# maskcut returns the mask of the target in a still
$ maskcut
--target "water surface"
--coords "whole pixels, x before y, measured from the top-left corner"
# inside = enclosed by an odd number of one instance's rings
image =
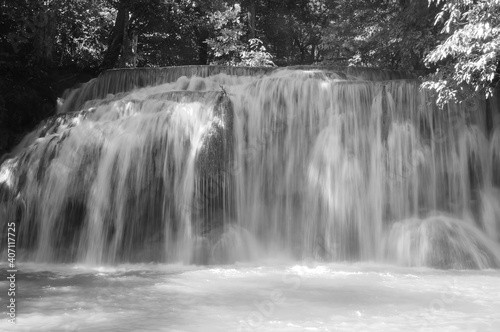
[[[4,317],[0,322],[0,331],[403,331],[500,331],[500,274],[499,270],[462,271],[409,268],[367,263],[343,264],[266,262],[261,264],[241,264],[218,266],[193,266],[146,264],[93,267],[81,265],[20,264],[17,283],[17,326],[12,326]],[[1,287],[5,290],[7,282],[1,281]],[[2,294],[3,304],[6,297]]]

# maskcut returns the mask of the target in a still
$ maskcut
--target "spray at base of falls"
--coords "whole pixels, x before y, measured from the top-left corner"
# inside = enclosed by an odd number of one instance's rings
[[[443,111],[434,107],[432,96],[419,89],[419,81],[380,71],[379,78],[396,80],[377,81],[377,71],[298,69],[258,70],[231,68],[227,76],[222,68],[187,67],[146,71],[113,70],[71,93],[63,108],[79,107],[46,120],[15,149],[12,156],[0,166],[0,225],[4,231],[8,221],[17,221],[17,249],[23,260],[67,262],[78,261],[93,264],[139,262],[229,263],[283,252],[299,259],[342,261],[374,260],[402,265],[447,268],[500,268],[500,128],[487,133],[479,99],[473,112],[461,105],[450,105]],[[128,81],[156,86],[132,89]]]

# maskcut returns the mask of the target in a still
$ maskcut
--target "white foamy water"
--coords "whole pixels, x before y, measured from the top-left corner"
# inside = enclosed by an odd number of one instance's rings
[[[56,265],[22,264],[18,267],[17,326],[13,326],[4,318],[0,320],[0,331],[403,331],[498,331],[500,327],[500,272],[491,270],[475,271],[445,271],[364,264],[339,264],[266,262],[266,264],[215,266],[149,265],[122,265],[111,267],[93,267],[78,265]],[[4,289],[6,281],[0,283]]]

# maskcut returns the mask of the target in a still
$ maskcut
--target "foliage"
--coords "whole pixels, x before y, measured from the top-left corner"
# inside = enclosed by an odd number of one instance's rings
[[[257,31],[262,33],[258,36],[262,41],[274,58],[274,62],[279,65],[311,64],[321,60],[320,47],[322,32],[334,14],[333,6],[335,2],[326,0],[312,0],[286,1],[271,0],[256,2],[257,12],[263,15],[257,15]]]
[[[240,62],[241,53],[245,50],[245,44],[242,39],[245,34],[244,25],[241,19],[241,8],[239,5],[235,5],[223,11],[217,11],[209,15],[209,21],[214,27],[216,36],[212,38],[208,38],[206,42],[212,50],[213,54],[213,64],[236,65]]]
[[[263,43],[260,39],[255,38],[248,40],[248,49],[243,51],[241,54],[241,59],[240,66],[259,67],[270,67],[275,66],[272,60],[272,56],[266,49],[263,45]]]
[[[61,1],[52,1],[56,14],[57,27],[56,42],[56,52],[59,66],[66,66],[75,65],[80,68],[91,67],[97,67],[101,61],[105,50],[108,36],[113,24],[116,14],[113,8],[108,5],[103,1]]]
[[[500,41],[500,0],[449,0],[445,2],[441,0],[430,0],[431,2],[442,3],[442,8],[436,19],[436,24],[443,24],[442,32],[447,38],[428,54],[425,60],[428,65],[439,65],[436,73],[430,76],[428,81],[422,86],[437,92],[439,104],[442,105],[449,101],[466,101],[479,93],[487,98],[492,94],[498,82],[498,77],[500,73],[499,63]]]
[[[138,34],[139,59],[137,66],[167,66],[193,64],[199,62],[200,44],[206,37],[202,36],[207,25],[206,12],[211,5],[202,1],[181,0],[177,1],[161,1],[154,5],[150,3],[139,5],[131,9],[130,30]]]
[[[244,39],[246,34],[245,27],[241,14],[241,8],[237,3],[234,6],[228,7],[223,11],[216,11],[209,16],[209,22],[213,25],[215,32],[215,37],[206,39],[206,42],[212,50],[213,56],[212,64],[238,66],[274,66],[271,54],[267,52],[261,40],[256,38],[251,39],[246,43]]]
[[[113,21],[113,9],[104,0],[86,1],[66,1],[62,0],[44,1],[25,1],[15,0],[4,3],[2,7],[2,21],[0,42],[3,58],[13,58],[35,64],[42,62],[50,67],[57,66],[76,66],[81,68],[96,67],[102,57],[109,31]]]
[[[424,66],[422,59],[436,43],[436,29],[433,25],[433,19],[437,12],[436,6],[427,7],[426,0],[397,1],[375,0],[345,0],[337,1],[333,10],[336,15],[323,31],[322,41],[321,45],[326,62],[342,65],[352,65],[374,67],[380,67],[389,69],[422,70]]]

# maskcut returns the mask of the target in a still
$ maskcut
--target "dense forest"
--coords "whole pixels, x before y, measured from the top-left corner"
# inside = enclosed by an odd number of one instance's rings
[[[104,70],[120,67],[155,67],[197,64],[219,64],[233,66],[254,66],[329,65],[374,67],[386,69],[418,71],[422,77],[423,87],[435,91],[441,104],[454,100],[461,102],[478,95],[489,98],[500,78],[500,0],[244,0],[240,1],[180,0],[3,0],[0,4],[0,157],[42,119],[54,113],[57,100],[64,90],[94,77]]]

